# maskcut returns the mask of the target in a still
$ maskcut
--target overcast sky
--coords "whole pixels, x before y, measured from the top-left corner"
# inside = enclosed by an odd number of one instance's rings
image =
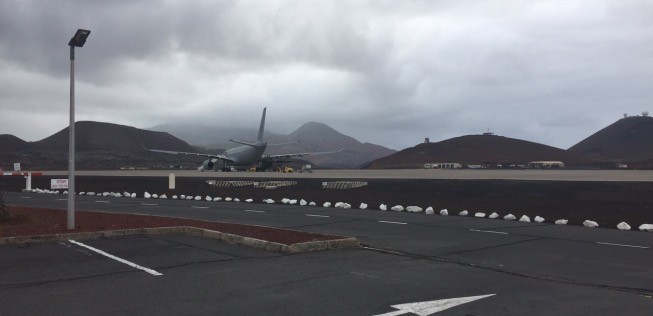
[[[0,0],[0,134],[12,134],[28,141],[40,140],[68,126],[70,70],[68,41],[79,27],[93,31],[84,47],[75,50],[76,120],[94,120],[144,128],[175,121],[256,127],[263,107],[268,107],[267,130],[287,134],[309,121],[324,123],[355,139],[397,149],[414,146],[428,136],[434,141],[491,130],[495,134],[567,148],[622,117],[653,110],[653,1],[608,0],[514,1],[445,0],[407,1],[187,1],[63,1]]]

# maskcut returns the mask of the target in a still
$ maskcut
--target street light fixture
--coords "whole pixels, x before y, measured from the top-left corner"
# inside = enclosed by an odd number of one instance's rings
[[[68,177],[67,222],[67,229],[75,229],[75,132],[74,128],[75,124],[74,109],[74,47],[83,47],[87,39],[90,34],[90,30],[78,29],[74,36],[71,39],[68,44],[70,47],[70,112],[69,135],[69,164]]]

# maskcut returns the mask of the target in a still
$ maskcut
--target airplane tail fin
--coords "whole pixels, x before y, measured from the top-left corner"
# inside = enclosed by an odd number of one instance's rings
[[[258,141],[263,141],[264,127],[265,123],[266,109],[268,108],[264,108],[262,116],[258,133]]]

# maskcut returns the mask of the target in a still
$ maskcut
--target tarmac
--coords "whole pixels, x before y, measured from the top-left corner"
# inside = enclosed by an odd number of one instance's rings
[[[362,169],[317,170],[310,172],[293,172],[292,174],[276,172],[200,172],[196,170],[132,170],[76,171],[76,175],[80,176],[165,177],[172,173],[177,177],[242,178],[246,179],[253,178],[340,179],[464,179],[487,180],[491,179],[510,180],[536,180],[559,181],[603,181],[648,182],[653,181],[653,170],[627,170],[623,169],[609,170],[580,170],[558,169],[392,169],[388,170]],[[44,171],[42,175],[51,176],[67,176],[67,171]]]

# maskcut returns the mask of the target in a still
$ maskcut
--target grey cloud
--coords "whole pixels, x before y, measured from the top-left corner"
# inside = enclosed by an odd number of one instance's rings
[[[195,1],[6,1],[0,3],[0,107],[18,115],[22,109],[34,115],[46,115],[52,108],[67,109],[68,43],[77,26],[93,30],[87,45],[79,50],[76,61],[78,86],[78,119],[94,119],[145,127],[176,120],[235,125],[250,124],[252,115],[267,105],[270,111],[268,121],[272,131],[290,132],[309,120],[325,123],[362,141],[368,141],[399,149],[414,145],[427,137],[437,140],[490,129],[502,135],[534,141],[565,148],[619,118],[625,112],[635,114],[648,109],[653,92],[649,78],[653,72],[653,21],[649,18],[653,5],[639,1],[412,1]],[[1,133],[11,133],[30,140],[46,133],[39,127],[24,128],[3,121]],[[65,115],[48,124],[66,127]]]

